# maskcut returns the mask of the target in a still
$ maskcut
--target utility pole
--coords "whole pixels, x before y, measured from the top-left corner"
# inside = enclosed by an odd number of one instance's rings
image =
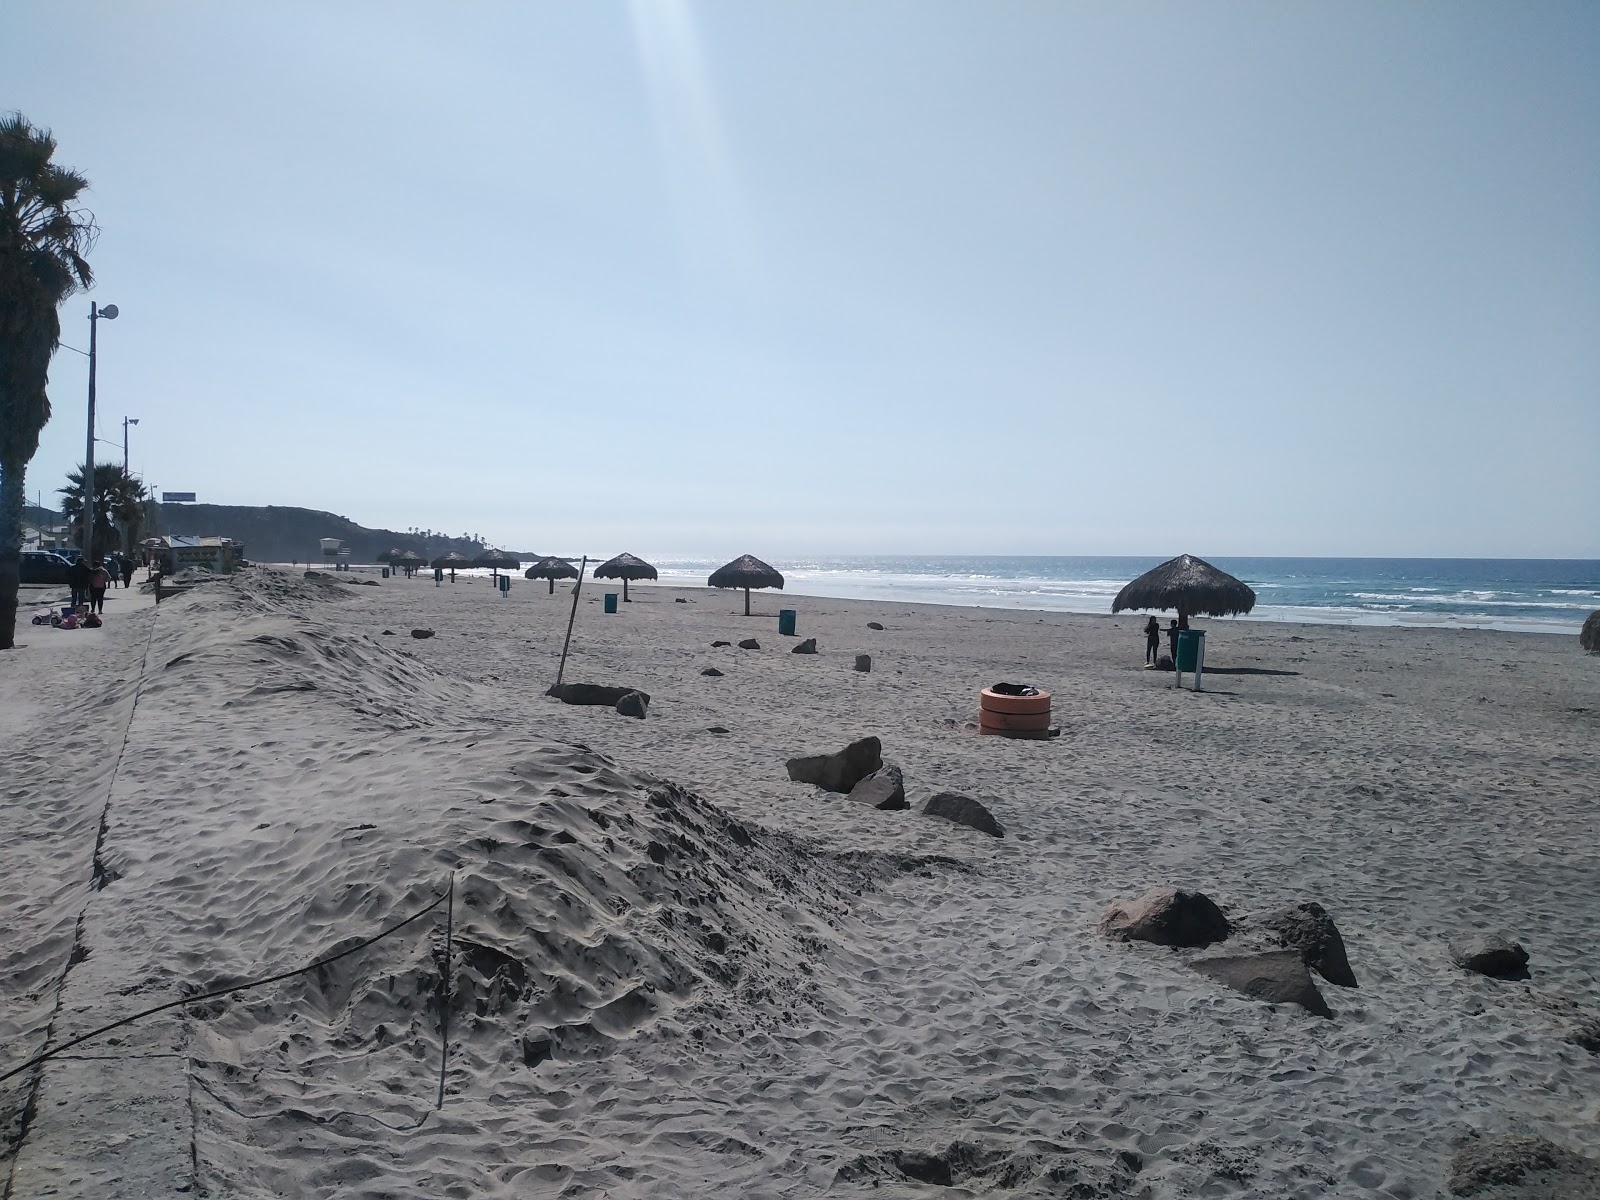
[[[129,425],[139,425],[139,418],[130,418],[125,416],[123,420],[124,434],[123,442],[124,454],[124,476],[128,476],[129,470]]]

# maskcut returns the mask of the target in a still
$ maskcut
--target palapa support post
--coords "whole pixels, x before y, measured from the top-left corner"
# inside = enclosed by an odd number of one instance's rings
[[[577,579],[574,585],[572,605],[556,682],[555,688],[558,692],[563,680],[565,664],[568,654],[577,605],[587,563],[587,557],[583,556]]]
[[[745,598],[745,604],[744,615],[748,617],[750,615],[751,589],[747,586],[744,590]]]

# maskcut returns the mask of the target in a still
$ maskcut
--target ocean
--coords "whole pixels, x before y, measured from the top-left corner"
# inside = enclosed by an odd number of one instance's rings
[[[1476,628],[1569,634],[1577,631],[1588,613],[1600,607],[1600,560],[1301,558],[1218,558],[1209,561],[1248,583],[1257,593],[1257,608],[1246,618],[1295,622]],[[800,595],[1106,614],[1123,584],[1162,561],[1158,558],[1114,556],[841,556],[768,559],[786,578],[786,592]],[[662,583],[702,585],[722,561],[695,558],[655,559]]]

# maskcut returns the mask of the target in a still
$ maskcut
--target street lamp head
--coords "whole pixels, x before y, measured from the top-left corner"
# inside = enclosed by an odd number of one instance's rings
[[[139,418],[126,418],[128,424],[133,425],[139,425]]]
[[[113,304],[102,306],[98,311],[98,315],[102,318],[107,319],[116,319],[119,313],[117,306]]]

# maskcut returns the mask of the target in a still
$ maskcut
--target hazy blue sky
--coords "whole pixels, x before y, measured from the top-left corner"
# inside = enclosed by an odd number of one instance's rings
[[[740,553],[857,552],[1527,555],[1600,556],[1600,4],[1580,3],[1141,3],[578,0],[562,3],[73,3],[9,0],[0,45],[0,102],[55,130],[62,160],[88,173],[100,225],[95,299],[123,310],[101,335],[101,436],[120,443],[122,415],[138,416],[131,463],[149,482],[218,503],[298,503],[393,527],[432,526],[538,552]],[[84,359],[62,350],[51,374],[55,411],[28,487],[52,491],[83,454]],[[66,341],[87,346],[86,297],[64,310]]]

